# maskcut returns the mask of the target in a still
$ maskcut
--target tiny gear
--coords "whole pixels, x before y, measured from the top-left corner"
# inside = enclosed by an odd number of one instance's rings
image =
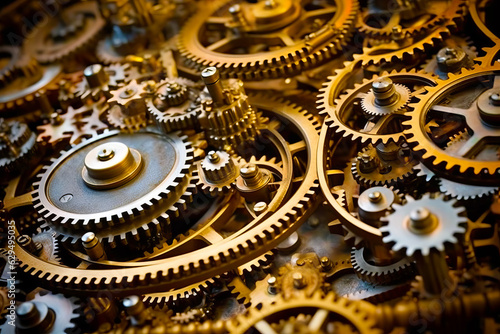
[[[239,175],[239,169],[236,165],[232,157],[226,151],[210,151],[207,155],[201,162],[199,165],[199,174],[202,191],[216,197],[219,193],[228,193],[232,188],[236,179]]]
[[[381,116],[397,112],[403,109],[407,104],[411,98],[411,94],[408,88],[400,84],[394,84],[389,77],[381,77],[374,81],[370,90],[361,101],[361,105],[363,109],[368,115]]]
[[[170,215],[176,216],[195,191],[197,179],[190,171],[193,158],[193,150],[184,139],[174,135],[164,136],[148,132],[143,132],[132,135],[111,131],[81,143],[65,153],[50,166],[46,166],[44,172],[39,175],[40,181],[34,184],[33,205],[39,213],[58,234],[63,236],[60,241],[76,243],[89,229],[93,231],[98,239],[106,245],[114,247],[119,243],[139,247],[138,240],[148,240],[170,229]],[[64,182],[51,182],[55,180],[64,180]]]
[[[0,119],[0,173],[2,177],[16,172],[26,164],[31,156],[35,152],[37,147],[36,142],[36,135],[29,128],[27,124],[16,121],[5,121],[4,119]]]
[[[195,103],[201,92],[201,88],[190,80],[181,77],[173,79],[164,79],[157,85],[156,94],[147,101],[148,110],[152,117],[160,128],[167,133],[177,130],[189,129],[197,127],[197,116],[199,116],[199,110]]]
[[[103,95],[107,97],[111,97],[110,90],[118,88],[119,84],[123,83],[126,79],[126,73],[127,65],[116,64],[112,64],[105,67],[99,64],[93,64],[84,69],[83,74],[84,78],[76,85],[75,94],[78,97],[83,100],[90,98],[97,100]]]
[[[463,215],[465,211],[463,207],[454,207],[455,200],[445,201],[442,197],[432,198],[427,194],[420,199],[416,200],[407,194],[407,203],[403,205],[393,204],[394,213],[382,218],[387,224],[379,229],[385,235],[383,241],[392,245],[392,250],[397,252],[404,249],[407,256],[412,256],[417,253],[425,256],[429,255],[432,249],[444,252],[446,244],[456,244],[460,240],[456,237],[464,234],[466,230],[465,226],[468,220]]]
[[[146,92],[144,85],[138,84],[136,80],[132,80],[130,83],[116,90],[111,92],[112,97],[107,101],[111,106],[108,112],[107,119],[112,126],[119,129],[136,131],[146,126],[147,122],[147,116],[146,112],[147,108],[144,99]]]

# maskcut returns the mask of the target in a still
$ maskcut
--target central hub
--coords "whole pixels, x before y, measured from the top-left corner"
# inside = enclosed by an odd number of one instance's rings
[[[426,234],[430,233],[435,230],[438,225],[437,217],[425,207],[418,207],[411,211],[409,215],[409,228],[413,233],[420,234]]]
[[[137,150],[131,149],[125,144],[118,142],[108,142],[93,149],[86,155],[82,172],[82,177],[88,187],[99,189],[104,189],[115,188],[128,182],[136,176],[140,170],[142,163],[142,159],[140,154]]]
[[[479,110],[479,114],[483,122],[488,125],[496,127],[500,126],[500,90],[494,88],[488,90],[484,92],[478,97],[477,104]]]

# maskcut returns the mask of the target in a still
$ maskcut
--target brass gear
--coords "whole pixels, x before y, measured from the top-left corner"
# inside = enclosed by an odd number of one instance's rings
[[[112,97],[108,99],[108,102],[111,106],[107,114],[107,121],[114,127],[123,130],[132,131],[136,131],[147,126],[147,110],[146,103],[144,98],[147,93],[144,84],[139,84],[136,80],[132,80],[126,85],[111,92]]]
[[[87,67],[83,72],[83,79],[76,85],[74,95],[85,101],[89,98],[94,100],[98,99],[103,95],[107,97],[111,97],[110,91],[117,88],[127,80],[127,70],[129,66],[128,64],[111,64],[104,67],[99,64],[94,64]]]
[[[492,97],[500,85],[500,66],[477,67],[471,70],[464,69],[460,75],[451,74],[449,79],[441,82],[435,87],[427,87],[424,93],[418,96],[421,101],[411,106],[415,110],[405,114],[410,118],[402,124],[406,127],[404,131],[408,143],[416,153],[420,155],[423,163],[436,174],[455,181],[491,186],[500,184],[500,166],[498,158],[484,150],[484,145],[499,145],[500,131],[495,125],[495,111],[498,107],[493,104]],[[440,119],[444,117],[446,122],[454,121],[458,125],[449,130],[444,134],[451,137],[466,126],[474,134],[452,150],[442,148],[443,144],[438,144],[428,132],[426,126],[428,122],[434,120],[433,114]],[[478,91],[468,91],[472,99],[468,105],[440,105],[445,97],[467,87],[476,84],[483,93],[478,95]],[[481,159],[481,153],[485,153],[485,158]],[[469,154],[474,150],[474,156]]]
[[[250,103],[262,111],[277,118],[284,126],[278,129],[271,127],[269,134],[279,131],[293,131],[301,140],[291,143],[282,143],[285,155],[290,155],[297,158],[288,157],[283,169],[288,170],[288,181],[293,183],[295,191],[279,207],[269,206],[274,208],[268,214],[259,216],[251,223],[227,238],[203,248],[190,252],[190,258],[194,261],[186,261],[186,255],[176,256],[131,266],[127,265],[112,269],[89,270],[57,266],[41,261],[18,246],[14,247],[20,263],[19,268],[35,279],[38,278],[56,290],[72,291],[77,294],[80,290],[83,294],[96,293],[104,287],[112,289],[114,295],[128,295],[137,292],[141,294],[162,291],[209,279],[228,271],[261,255],[279,244],[299,227],[314,206],[313,201],[317,193],[316,174],[316,153],[314,149],[318,143],[319,124],[312,116],[307,114],[300,108],[283,101],[279,101],[267,96],[251,96]],[[298,171],[291,162],[298,159],[299,154],[304,160]],[[44,179],[37,185],[39,189],[43,185]],[[276,121],[269,124],[277,126]],[[281,198],[276,201],[281,204]]]
[[[398,122],[404,116],[402,111],[394,112],[380,116],[375,116],[371,122],[370,117],[366,117],[362,107],[356,102],[360,102],[372,88],[373,83],[382,78],[389,78],[395,83],[407,86],[411,85],[412,95],[423,87],[436,85],[436,80],[432,75],[420,72],[412,71],[402,71],[400,72],[383,73],[380,77],[376,75],[371,79],[364,79],[362,83],[355,85],[354,89],[348,90],[337,99],[339,95],[338,89],[336,85],[338,81],[336,77],[330,77],[330,81],[325,84],[318,96],[318,109],[329,116],[325,121],[325,125],[331,128],[334,132],[347,138],[364,143],[370,143],[374,144],[381,143],[387,144],[391,141],[397,143],[404,138]],[[344,76],[339,77],[341,80]]]
[[[239,169],[237,166],[237,160],[232,158],[226,151],[210,151],[207,155],[198,165],[201,188],[203,192],[215,196],[222,194],[228,193],[233,187],[237,177],[239,176]]]
[[[15,121],[8,122],[0,118],[0,172],[1,174],[0,179],[17,172],[22,169],[24,164],[28,163],[29,159],[37,150],[36,136],[30,129],[26,123]]]
[[[83,3],[79,3],[63,9],[60,15],[53,17],[48,21],[36,26],[27,38],[25,42],[25,47],[40,63],[50,63],[72,57],[93,44],[98,33],[104,27],[105,23],[104,19],[100,15],[97,2],[91,1]]]
[[[286,1],[269,3],[261,2],[254,4],[231,0],[213,1],[205,8],[200,8],[199,14],[191,18],[178,35],[178,49],[194,67],[216,66],[224,77],[236,77],[244,79],[261,79],[282,76],[291,76],[302,70],[322,63],[337,54],[346,40],[352,36],[355,17],[358,11],[358,4],[356,0],[344,1],[333,0],[326,4],[319,3],[320,8],[311,7],[315,9],[307,12],[301,2]],[[277,43],[278,49],[267,49],[246,50],[243,55],[232,51],[236,48],[256,44],[251,40],[260,41],[264,38]],[[210,43],[210,26],[218,26],[228,31],[222,38]],[[321,25],[316,28],[312,22],[315,18],[323,20]],[[231,28],[241,30],[242,34],[241,38],[231,32]],[[292,36],[295,26],[299,30],[300,36]],[[234,19],[228,15],[231,11]],[[312,26],[304,30],[307,24]],[[252,18],[248,23],[247,16]]]
[[[126,244],[135,243],[142,238],[149,239],[170,229],[170,215],[176,216],[195,191],[196,176],[191,174],[192,148],[182,138],[172,135],[164,138],[154,133],[121,134],[116,131],[111,131],[85,141],[66,152],[50,166],[46,166],[44,172],[40,174],[40,181],[34,184],[33,205],[38,212],[61,237],[61,241],[76,244],[90,228],[100,241],[113,248],[119,243]],[[129,174],[133,179],[127,183],[127,187],[117,187],[113,184],[110,190],[94,190],[85,184],[91,182],[92,187],[99,186],[99,180],[81,169],[81,163],[84,159],[86,168],[90,170],[91,166],[87,161],[89,154],[98,147],[109,144],[111,153],[116,142],[136,150],[130,152],[137,161],[137,152],[144,154],[144,171],[140,174]],[[171,157],[169,170],[154,162],[150,149],[163,147],[164,154],[155,158]],[[65,178],[64,187],[59,189],[53,180],[68,172],[73,178]],[[119,192],[114,201],[110,200],[109,192],[114,193]],[[133,168],[129,166],[119,176]],[[114,177],[107,176],[107,180],[113,181]],[[150,184],[151,176],[157,180]],[[88,206],[89,201],[93,201],[94,205]],[[148,178],[144,177],[144,173],[148,174]]]
[[[311,315],[312,319],[308,323],[304,331],[298,333],[322,333],[325,325],[332,321],[340,321],[340,323],[347,325],[357,333],[382,333],[382,331],[376,328],[376,322],[371,313],[373,310],[371,305],[365,302],[359,301],[351,301],[337,296],[333,293],[323,296],[316,294],[311,297],[294,298],[286,300],[280,298],[270,305],[262,308],[261,310],[254,309],[250,309],[243,315],[239,316],[227,325],[229,332],[236,334],[251,333],[256,330],[263,332],[274,330],[273,327],[278,328],[280,320],[284,320],[301,315]]]

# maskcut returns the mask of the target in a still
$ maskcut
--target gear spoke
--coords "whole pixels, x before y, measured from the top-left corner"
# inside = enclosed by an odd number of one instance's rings
[[[237,41],[230,35],[229,35],[224,38],[214,43],[207,46],[207,50],[211,51],[222,52],[226,52],[230,51],[233,47],[233,44],[237,44]]]
[[[474,108],[466,109],[459,108],[455,107],[451,107],[442,105],[434,105],[431,109],[432,111],[444,113],[459,115],[465,117],[469,117],[471,113],[472,113],[476,110]]]

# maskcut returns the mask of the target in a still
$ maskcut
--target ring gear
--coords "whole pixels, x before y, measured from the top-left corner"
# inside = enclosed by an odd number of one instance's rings
[[[151,239],[158,233],[167,235],[170,228],[170,216],[175,217],[196,190],[194,184],[198,180],[190,171],[193,157],[191,147],[181,138],[174,135],[163,137],[151,132],[137,133],[133,135],[112,131],[83,142],[65,153],[50,166],[46,166],[44,171],[40,176],[40,181],[34,184],[33,205],[39,213],[58,234],[62,236],[61,241],[75,244],[87,231],[92,230],[101,242],[114,248],[118,243],[136,245],[140,239]],[[107,190],[93,190],[82,183],[81,164],[91,150],[103,144],[119,142],[141,152],[145,160],[143,170],[139,175],[128,182],[126,186]],[[154,162],[153,158],[162,159],[163,163]],[[62,178],[66,182],[51,182]],[[62,175],[73,175],[73,177],[67,177]]]
[[[330,1],[325,7],[324,2],[310,8],[315,8],[309,11],[299,2],[283,1],[268,5],[264,1],[253,4],[231,0],[211,2],[209,7],[202,9],[185,24],[178,37],[178,48],[192,66],[199,68],[209,66],[215,66],[220,70],[223,77],[236,77],[244,79],[260,79],[294,75],[302,70],[318,65],[338,54],[347,39],[352,36],[355,20],[359,5],[356,1]],[[277,48],[262,49],[258,47],[263,38],[271,41]],[[220,27],[228,32],[214,41],[213,27]],[[256,46],[245,50],[243,54],[237,50],[249,46]],[[241,32],[241,37],[233,33],[233,28]],[[318,26],[316,18],[322,21]]]
[[[99,31],[104,27],[105,23],[100,14],[97,2],[89,1],[88,2],[75,4],[69,7],[64,8],[60,14],[50,19],[49,22],[43,22],[39,25],[35,27],[26,40],[25,45],[26,49],[31,52],[38,61],[42,63],[51,63],[56,61],[63,60],[78,54],[88,47],[92,46]]]
[[[478,67],[471,70],[464,69],[460,75],[451,74],[449,79],[441,82],[435,87],[426,87],[427,92],[418,96],[420,101],[412,106],[415,110],[406,114],[410,119],[402,123],[405,127],[404,133],[410,146],[421,158],[423,163],[439,176],[443,172],[445,178],[449,178],[455,181],[485,185],[500,184],[500,166],[495,148],[498,149],[500,131],[495,125],[498,120],[498,107],[493,100],[496,90],[500,88],[500,66]],[[431,135],[427,130],[427,123],[435,119],[430,117],[436,114],[443,124],[449,123],[445,131],[440,125],[435,131],[444,131],[440,136],[446,139],[451,138],[466,126],[473,135],[456,143],[452,147],[442,148],[442,144],[436,142],[437,140],[431,129]],[[449,95],[469,86],[468,94],[472,100],[466,103],[442,105],[444,99]],[[480,90],[470,89],[474,85],[479,86]],[[457,125],[448,130],[452,121]]]

